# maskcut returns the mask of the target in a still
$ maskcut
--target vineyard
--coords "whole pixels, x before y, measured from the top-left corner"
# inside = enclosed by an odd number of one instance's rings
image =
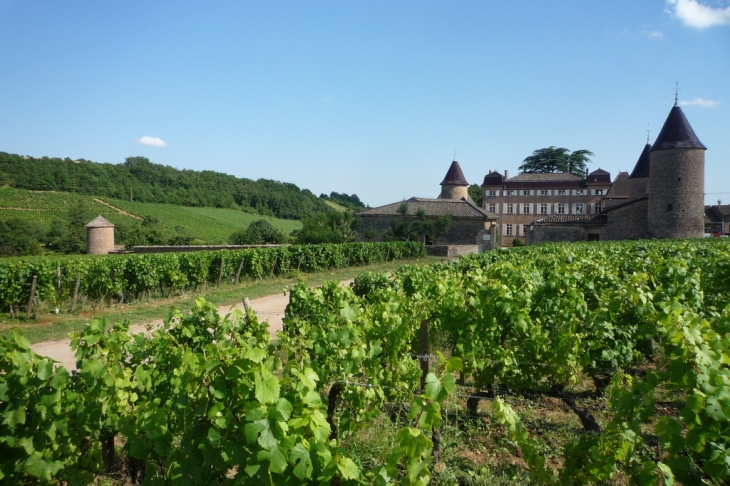
[[[22,309],[25,316],[58,308],[74,310],[81,301],[97,304],[113,301],[126,302],[153,295],[165,296],[191,289],[195,290],[210,284],[219,286],[222,282],[237,283],[244,279],[255,279],[359,265],[425,256],[423,244],[411,242],[389,243],[351,243],[339,245],[331,244],[196,252],[91,256],[86,255],[16,258],[0,259],[0,312],[8,312],[14,317]]]
[[[24,337],[0,338],[0,445],[0,479],[10,483],[65,481],[81,485],[124,461],[127,480],[149,484],[478,484],[465,477],[444,477],[444,464],[455,457],[450,448],[467,448],[450,437],[473,437],[473,423],[484,434],[500,435],[523,464],[525,482],[540,484],[727,484],[730,479],[730,252],[726,242],[705,240],[551,245],[489,252],[427,267],[404,267],[392,275],[364,274],[348,288],[331,283],[312,290],[302,284],[292,289],[283,332],[271,343],[266,327],[251,313],[221,317],[202,299],[189,314],[173,313],[163,328],[145,335],[128,335],[128,322],[114,325],[98,320],[73,338],[80,372],[71,374],[32,354]],[[534,409],[558,404],[574,417],[568,439],[548,449],[526,403]],[[361,446],[371,430],[393,430],[377,454]]]

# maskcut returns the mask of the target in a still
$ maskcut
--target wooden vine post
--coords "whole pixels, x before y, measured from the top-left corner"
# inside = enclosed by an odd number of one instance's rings
[[[61,269],[60,265],[58,266],[57,267],[57,288],[56,286],[57,296],[58,300],[60,301],[61,295]]]
[[[79,293],[80,285],[81,274],[80,271],[77,275],[75,285],[74,294],[73,294],[71,310],[72,312],[75,311],[78,297]]]
[[[275,256],[275,257],[270,276],[270,278],[273,278],[276,265],[278,259],[278,255]]]
[[[217,282],[217,286],[220,287],[222,280],[223,271],[224,265],[224,261],[223,257],[221,257],[220,264],[219,273]]]
[[[26,314],[26,318],[30,318],[31,313],[32,309],[32,305],[35,294],[37,282],[37,276],[34,275],[32,278],[32,281],[30,293],[28,302]]]
[[[421,322],[420,329],[420,364],[422,372],[420,386],[421,384],[421,390],[425,390],[425,381],[429,371],[429,349],[428,326],[428,321],[425,320]]]
[[[235,284],[239,284],[240,280],[240,275],[244,264],[245,258],[242,258],[237,271],[235,280]]]

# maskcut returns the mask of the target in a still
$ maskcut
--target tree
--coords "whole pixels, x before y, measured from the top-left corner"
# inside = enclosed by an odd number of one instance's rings
[[[230,244],[238,245],[253,244],[280,244],[286,242],[286,236],[280,231],[271,225],[269,221],[261,219],[253,222],[244,230],[240,230],[233,233],[228,240]]]
[[[354,240],[355,234],[360,224],[360,220],[353,212],[349,211],[341,212],[332,211],[325,213],[318,213],[310,217],[306,218],[302,221],[303,225],[302,229],[292,233],[292,235],[297,243],[304,244],[331,243],[342,243]]]
[[[519,168],[520,173],[569,173],[584,176],[587,168],[587,164],[591,162],[589,156],[594,156],[593,153],[587,150],[578,150],[571,153],[567,148],[551,146],[551,147],[535,150],[532,155],[524,159],[522,164]]]
[[[468,188],[468,193],[477,206],[482,207],[482,194],[483,194],[481,186],[477,184],[471,184]]]
[[[443,215],[436,218],[428,218],[424,210],[419,209],[414,217],[408,215],[408,202],[403,202],[399,207],[397,211],[402,217],[390,222],[390,228],[384,233],[383,237],[385,241],[417,241],[425,239],[427,244],[433,244],[439,236],[449,231],[452,225],[452,214]]]
[[[59,241],[58,245],[60,250],[65,253],[86,253],[86,224],[90,219],[88,215],[85,200],[80,197],[77,202],[69,211],[67,221],[67,232]]]

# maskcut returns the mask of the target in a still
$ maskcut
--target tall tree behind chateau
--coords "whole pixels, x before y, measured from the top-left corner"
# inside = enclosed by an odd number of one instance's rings
[[[143,202],[165,203],[188,206],[230,208],[241,208],[250,212],[287,219],[301,219],[312,214],[331,211],[325,202],[306,189],[301,189],[294,184],[265,179],[253,180],[211,171],[180,170],[172,167],[153,163],[144,157],[129,157],[121,164],[95,163],[81,159],[77,160],[54,158],[34,158],[0,152],[0,185],[33,190],[52,190]]]
[[[551,146],[551,147],[535,150],[532,155],[525,158],[518,170],[522,173],[569,173],[582,176],[586,176],[587,164],[591,162],[590,157],[595,155],[587,150],[578,150],[571,153],[567,148]]]

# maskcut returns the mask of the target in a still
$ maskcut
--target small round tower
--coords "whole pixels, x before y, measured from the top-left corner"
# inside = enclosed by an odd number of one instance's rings
[[[87,254],[107,254],[115,250],[114,239],[114,225],[100,215],[86,225],[87,231]]]
[[[465,178],[457,160],[455,157],[444,179],[440,184],[442,187],[441,192],[438,199],[454,199],[458,200],[463,198],[468,199],[468,183]]]
[[[675,103],[649,153],[649,176],[648,233],[650,238],[701,238],[704,232],[704,160],[706,147],[700,142],[680,107]]]

